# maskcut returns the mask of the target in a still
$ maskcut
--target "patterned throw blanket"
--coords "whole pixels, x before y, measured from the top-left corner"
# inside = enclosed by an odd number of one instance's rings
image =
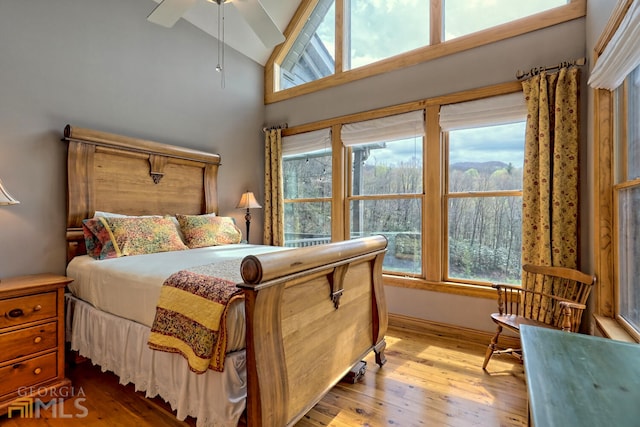
[[[237,298],[243,298],[241,291],[236,286],[236,282],[193,271],[183,270],[168,277],[162,287],[156,310],[156,314],[148,342],[149,348],[169,352],[178,353],[187,359],[190,369],[197,373],[204,373],[209,368],[222,373],[224,367],[224,359],[227,347],[226,326],[226,313],[230,303]]]

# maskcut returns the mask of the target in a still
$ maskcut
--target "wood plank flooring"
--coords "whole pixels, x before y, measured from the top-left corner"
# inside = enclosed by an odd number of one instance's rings
[[[362,381],[356,384],[340,383],[297,423],[296,427],[397,426],[403,427],[424,426],[492,426],[509,427],[526,425],[526,391],[523,366],[513,359],[506,357],[494,357],[488,367],[489,373],[483,371],[481,367],[486,345],[396,328],[390,328],[387,334],[386,364],[381,369],[375,363],[373,355],[366,357],[367,371]],[[114,426],[195,426],[195,420],[190,418],[183,422],[176,420],[167,405],[159,399],[147,399],[131,385],[121,386],[114,375],[102,372],[89,362],[70,367],[68,374],[78,395],[65,401],[64,413],[72,418],[54,417],[51,410],[43,410],[40,419],[0,416],[0,427],[16,427],[49,426],[55,427]],[[73,405],[76,399],[83,399],[76,403],[86,409],[86,417],[78,418],[73,415],[82,412]]]

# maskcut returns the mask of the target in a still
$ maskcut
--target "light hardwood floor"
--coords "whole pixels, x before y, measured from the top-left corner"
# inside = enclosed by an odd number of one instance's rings
[[[381,368],[376,366],[372,354],[366,358],[367,371],[363,380],[356,384],[339,384],[298,423],[297,427],[344,426],[397,426],[402,427],[425,426],[525,426],[527,422],[526,411],[526,391],[523,366],[510,358],[494,357],[488,367],[489,374],[481,370],[486,345],[430,334],[424,334],[397,328],[390,328],[387,334],[386,364]],[[158,399],[147,399],[130,385],[125,387],[118,384],[117,378],[109,373],[101,373],[99,369],[86,362],[70,368],[68,374],[76,391],[82,395],[64,402],[64,413],[73,416],[68,418],[53,417],[51,410],[45,410],[39,420],[5,416],[0,418],[0,427],[51,426],[55,427],[114,426],[195,426],[195,421],[189,418],[184,422],[177,421],[166,405]],[[86,417],[78,418],[73,415],[81,412],[73,405],[77,398],[84,398],[80,406],[86,407]]]

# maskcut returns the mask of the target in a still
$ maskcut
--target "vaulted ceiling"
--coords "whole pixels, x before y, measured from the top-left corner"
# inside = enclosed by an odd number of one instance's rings
[[[243,0],[228,0],[224,6],[224,40],[227,45],[243,54],[263,66],[271,54],[272,48],[267,48],[253,31],[234,6],[234,2]],[[184,19],[217,39],[218,33],[218,5],[206,0],[199,0],[183,15]],[[277,26],[283,33],[302,0],[260,0],[264,8]],[[156,5],[150,4],[149,14]],[[158,4],[162,0],[153,0]]]

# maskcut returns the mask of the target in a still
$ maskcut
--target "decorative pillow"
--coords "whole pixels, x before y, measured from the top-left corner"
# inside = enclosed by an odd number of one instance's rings
[[[110,258],[114,258],[118,256],[111,240],[111,236],[107,227],[97,218],[84,219],[82,224],[87,254],[96,259],[100,260]]]
[[[101,211],[94,211],[94,217],[117,218],[140,218],[159,217],[163,217],[160,215],[143,215],[137,216],[111,212]],[[180,226],[175,216],[170,216],[166,215],[165,217],[169,217],[174,223],[176,227],[184,244],[184,237],[181,230],[180,231]],[[216,215],[214,213],[206,215]]]
[[[189,248],[195,248],[236,243],[240,243],[242,236],[240,229],[236,226],[234,220],[229,217],[225,217],[206,215],[185,215],[177,214],[176,216],[183,234],[185,238],[185,242]]]
[[[174,223],[170,217],[100,217],[99,219],[109,230],[114,248],[118,256],[125,256],[147,254],[170,251],[184,250],[188,249],[183,242]]]

